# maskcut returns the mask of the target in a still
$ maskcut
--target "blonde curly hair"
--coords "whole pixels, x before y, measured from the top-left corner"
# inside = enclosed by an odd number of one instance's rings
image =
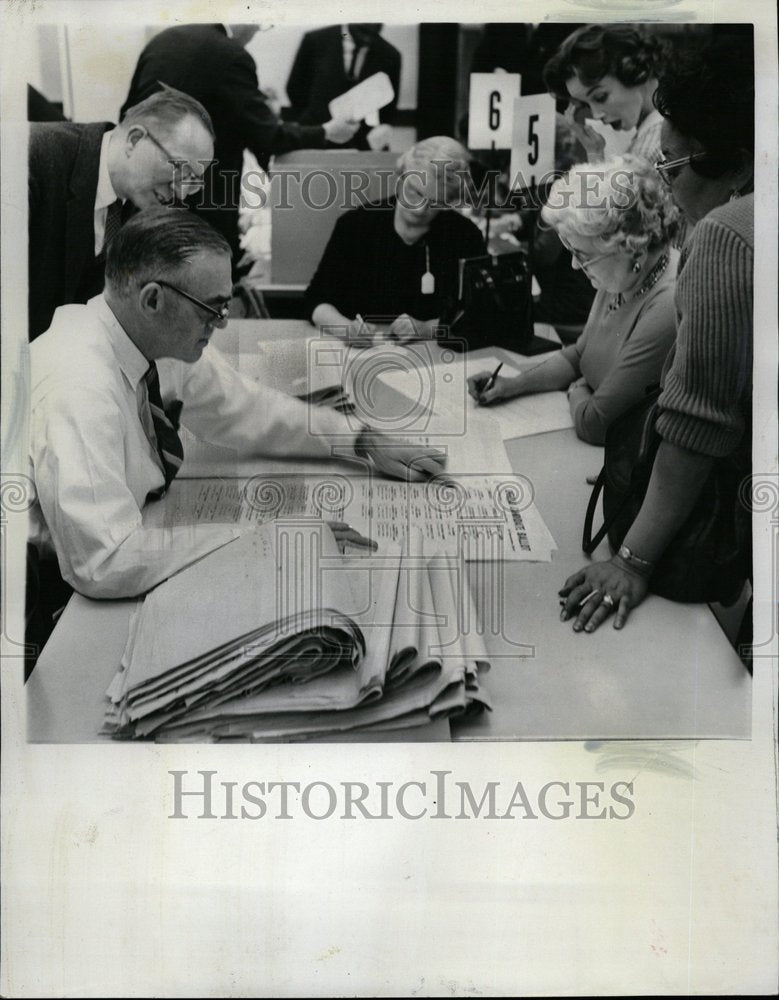
[[[554,182],[541,213],[542,222],[556,230],[564,238],[575,235],[593,238],[598,249],[604,253],[618,248],[636,254],[670,244],[679,231],[680,213],[653,166],[640,156],[625,154],[601,163],[576,165],[564,176]]]
[[[440,187],[445,190],[447,199],[455,202],[457,194],[462,196],[469,170],[470,157],[466,148],[456,140],[447,136],[435,136],[419,141],[399,157],[396,169],[397,184],[402,185],[404,176],[408,173],[414,173],[425,178],[435,178]]]

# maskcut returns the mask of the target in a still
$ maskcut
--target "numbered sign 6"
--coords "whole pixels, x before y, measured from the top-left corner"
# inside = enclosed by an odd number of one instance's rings
[[[528,188],[536,186],[545,175],[550,175],[554,169],[555,137],[555,102],[553,97],[545,94],[518,98],[514,102],[510,173],[512,188]]]
[[[471,74],[470,79],[468,147],[472,149],[511,149],[513,131],[512,126],[514,103],[520,92],[520,78],[519,74],[494,73],[496,74]]]

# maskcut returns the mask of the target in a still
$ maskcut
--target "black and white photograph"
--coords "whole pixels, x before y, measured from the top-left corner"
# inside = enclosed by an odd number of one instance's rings
[[[688,0],[442,4],[338,4],[40,0],[6,5],[2,15],[1,251],[2,909],[0,992],[5,996],[757,995],[779,991],[779,857],[777,853],[777,565],[779,550],[777,263],[777,28],[774,4]]]

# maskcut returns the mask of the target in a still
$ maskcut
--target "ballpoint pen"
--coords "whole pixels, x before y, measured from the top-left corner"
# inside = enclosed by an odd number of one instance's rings
[[[481,395],[490,390],[494,385],[498,375],[503,365],[503,362],[500,362],[494,371],[488,379],[486,383],[480,391],[480,395]]]

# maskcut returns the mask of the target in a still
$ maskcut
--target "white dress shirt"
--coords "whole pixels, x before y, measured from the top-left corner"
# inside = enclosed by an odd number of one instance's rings
[[[351,66],[352,59],[355,48],[355,42],[346,24],[341,26],[344,66],[345,73],[348,77]],[[368,52],[368,46],[362,45],[358,51],[353,70],[353,77],[355,81],[358,79]]]
[[[30,458],[38,498],[31,511],[31,539],[42,552],[56,552],[63,578],[79,592],[91,597],[114,598],[140,595],[189,564],[237,536],[237,529],[210,524],[160,529],[143,523],[147,494],[165,483],[156,447],[143,376],[150,364],[123,330],[102,295],[83,305],[65,305],[56,311],[50,330],[31,344],[31,399]],[[177,397],[183,401],[181,422],[198,437],[233,448],[242,456],[269,454],[328,457],[333,445],[354,448],[356,433],[343,415],[327,409],[315,408],[241,376],[217,349],[209,346],[194,365],[166,358],[158,362],[163,402]]]
[[[108,150],[113,130],[109,130],[103,135],[100,152],[98,182],[96,192],[94,215],[94,251],[96,258],[103,248],[108,207],[116,201],[118,197],[112,185],[108,169]]]

